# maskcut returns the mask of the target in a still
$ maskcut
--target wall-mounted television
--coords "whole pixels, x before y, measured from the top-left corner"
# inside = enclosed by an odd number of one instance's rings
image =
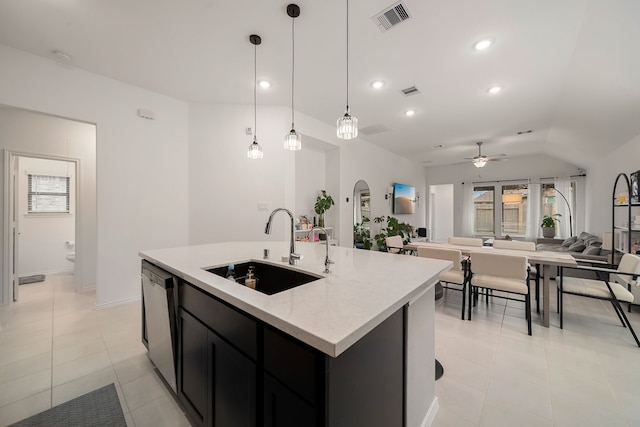
[[[411,214],[415,213],[416,195],[415,187],[409,185],[398,183],[394,183],[393,190],[393,214]]]

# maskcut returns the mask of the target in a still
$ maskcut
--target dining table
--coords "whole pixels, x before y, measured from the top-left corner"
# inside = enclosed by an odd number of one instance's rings
[[[578,265],[574,257],[565,252],[543,251],[536,251],[505,249],[500,249],[489,246],[467,246],[450,244],[445,242],[409,242],[402,247],[407,251],[416,251],[420,247],[461,250],[462,254],[467,256],[474,252],[481,252],[517,256],[526,256],[530,264],[540,265],[542,272],[542,286],[543,290],[542,294],[543,310],[542,323],[544,327],[549,327],[550,299],[550,284],[551,268],[559,266],[564,267],[574,267]]]

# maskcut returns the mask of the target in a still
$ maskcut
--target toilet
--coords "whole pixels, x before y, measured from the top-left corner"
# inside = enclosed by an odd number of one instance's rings
[[[65,257],[69,262],[75,263],[75,241],[67,241],[66,244],[68,250],[70,250]]]

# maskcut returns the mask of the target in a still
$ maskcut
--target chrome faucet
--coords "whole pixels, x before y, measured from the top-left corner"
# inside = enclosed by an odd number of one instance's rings
[[[304,257],[300,254],[295,253],[294,223],[294,219],[292,213],[288,209],[282,208],[278,208],[272,211],[266,224],[265,230],[265,234],[270,234],[271,228],[271,223],[275,213],[279,211],[283,211],[287,213],[291,220],[290,248],[289,259],[289,265],[295,265],[296,260],[300,260]]]
[[[329,255],[329,240],[327,231],[324,227],[315,226],[309,231],[308,236],[310,236],[317,230],[322,230],[325,234],[327,236],[325,240],[326,246],[325,268],[326,269],[322,272],[326,274],[331,273],[329,269],[329,265],[334,263],[334,261],[330,260]]]

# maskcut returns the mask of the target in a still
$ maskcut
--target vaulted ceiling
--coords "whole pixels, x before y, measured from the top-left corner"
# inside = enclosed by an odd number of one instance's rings
[[[640,38],[640,2],[633,0],[402,0],[411,18],[383,32],[371,18],[395,4],[394,0],[350,0],[350,104],[353,115],[359,119],[361,137],[386,149],[429,166],[457,163],[477,154],[476,141],[483,141],[483,155],[502,154],[512,157],[545,152],[582,167],[588,167],[600,157],[640,134],[640,55],[635,45]],[[258,104],[290,106],[291,95],[291,20],[286,13],[288,1],[230,0],[1,0],[0,5],[0,43],[55,60],[54,50],[70,55],[72,66],[194,103],[253,103],[253,48],[247,37],[258,33],[264,42],[258,48],[258,78],[272,82],[272,88],[259,91]],[[346,104],[346,0],[300,1],[301,15],[296,20],[296,110],[333,126]],[[475,42],[484,38],[494,38],[494,44],[483,52],[472,49]],[[405,97],[400,90],[415,86],[420,93]],[[496,84],[503,90],[492,96],[486,90]],[[386,83],[377,91],[370,86],[375,79]],[[417,111],[411,118],[403,114],[408,108]]]

